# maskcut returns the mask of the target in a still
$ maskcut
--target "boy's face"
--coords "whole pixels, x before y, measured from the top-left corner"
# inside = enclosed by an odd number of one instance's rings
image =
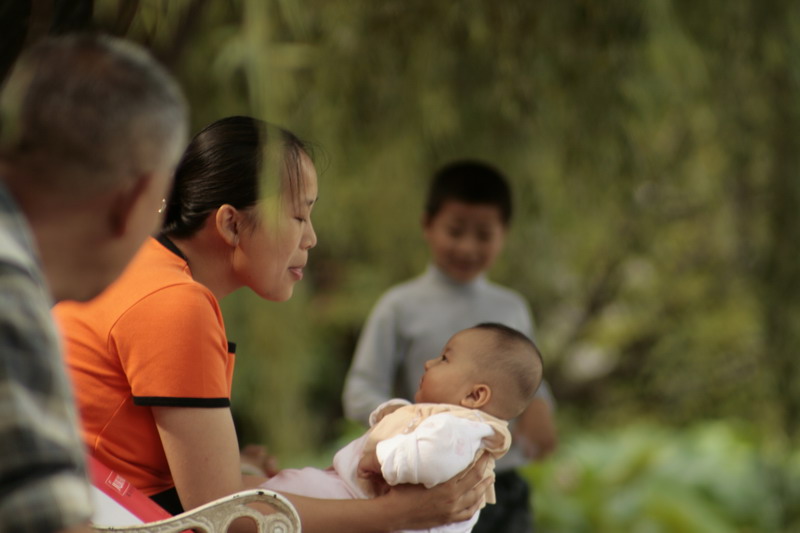
[[[471,329],[457,333],[449,340],[441,355],[425,362],[425,372],[421,378],[418,390],[415,395],[415,402],[422,403],[444,403],[456,405],[460,405],[462,400],[467,397],[480,377],[478,361],[479,355],[489,348],[487,337],[482,331]]]
[[[424,234],[434,261],[438,268],[455,281],[463,283],[471,281],[490,268],[502,249],[506,234],[506,227],[502,221],[499,208],[489,204],[474,204],[453,200],[446,200],[436,215],[424,222]]]

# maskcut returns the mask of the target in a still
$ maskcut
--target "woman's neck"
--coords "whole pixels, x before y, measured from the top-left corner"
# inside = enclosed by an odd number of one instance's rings
[[[188,238],[169,238],[186,258],[193,279],[205,286],[220,300],[240,287],[234,275],[231,261],[232,249],[214,232],[206,231],[206,228],[202,228],[194,235]]]

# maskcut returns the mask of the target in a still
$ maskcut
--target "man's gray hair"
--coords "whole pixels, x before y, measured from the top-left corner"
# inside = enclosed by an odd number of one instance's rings
[[[187,125],[187,107],[183,94],[174,80],[142,47],[120,39],[101,35],[72,35],[47,38],[34,46],[20,57],[0,97],[0,160],[12,168],[21,168],[36,185],[54,189],[60,193],[82,194],[109,189],[137,174],[161,170],[185,137]]]

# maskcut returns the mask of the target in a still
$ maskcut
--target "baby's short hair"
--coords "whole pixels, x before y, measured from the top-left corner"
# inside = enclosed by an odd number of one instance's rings
[[[435,217],[447,200],[455,200],[470,204],[482,204],[494,206],[499,210],[503,224],[507,226],[511,220],[512,208],[511,191],[506,179],[498,169],[484,162],[473,160],[460,160],[449,163],[438,170],[434,175],[430,185],[425,207],[425,214],[428,219]]]
[[[487,322],[478,324],[472,328],[490,332],[494,335],[494,348],[486,360],[487,368],[484,372],[489,376],[494,376],[497,380],[493,385],[493,394],[497,401],[500,418],[511,419],[521,414],[533,398],[541,383],[543,375],[543,363],[540,351],[530,338],[514,328],[498,323]]]

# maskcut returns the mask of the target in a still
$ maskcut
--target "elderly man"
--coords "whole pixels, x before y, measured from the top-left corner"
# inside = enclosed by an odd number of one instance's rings
[[[79,437],[70,387],[64,373],[56,331],[49,312],[53,303],[64,299],[87,300],[97,295],[118,276],[148,234],[158,228],[161,204],[168,191],[173,171],[186,140],[187,114],[184,98],[174,81],[145,51],[129,43],[102,36],[68,36],[48,39],[30,49],[19,59],[0,96],[0,531],[58,531],[84,528],[91,514],[82,443]]]

